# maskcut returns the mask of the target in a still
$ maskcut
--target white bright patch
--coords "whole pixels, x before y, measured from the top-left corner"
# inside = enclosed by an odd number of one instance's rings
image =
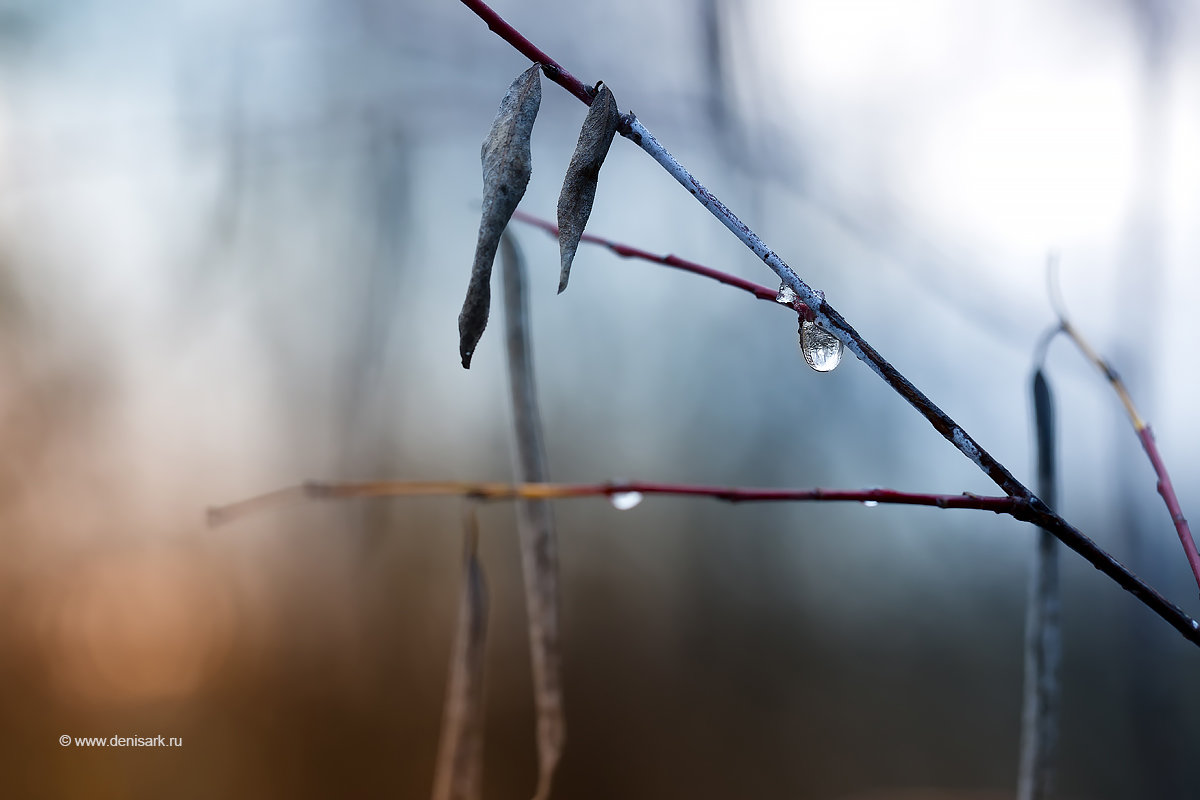
[[[946,0],[794,0],[775,0],[762,25],[764,44],[777,71],[780,110],[792,114],[809,150],[819,150],[819,172],[845,200],[883,195],[910,227],[936,239],[957,241],[1024,258],[1052,247],[1111,246],[1130,209],[1139,119],[1139,60],[1124,15],[1080,14],[1060,5],[1021,0],[957,3]]]
[[[611,505],[618,510],[629,510],[639,505],[644,498],[641,492],[629,491],[627,492],[618,492],[610,495],[609,500]]]
[[[1115,76],[1097,75],[1050,79],[1044,74],[1025,74],[1004,80],[962,105],[946,109],[910,163],[912,185],[922,187],[910,197],[926,216],[948,225],[968,224],[986,236],[1000,237],[1016,244],[1036,247],[1098,235],[1118,228],[1127,211],[1132,183],[1137,113],[1130,92]]]
[[[937,69],[945,56],[945,50],[954,48],[958,3],[948,0],[836,0],[832,2],[779,2],[774,9],[780,24],[769,34],[780,37],[784,45],[778,52],[792,73],[811,90],[828,89],[855,94],[877,88],[882,74],[898,81],[912,78]]]
[[[980,454],[978,449],[970,439],[966,435],[961,428],[955,427],[952,433],[953,442],[958,446],[960,450],[978,465],[982,467]]]

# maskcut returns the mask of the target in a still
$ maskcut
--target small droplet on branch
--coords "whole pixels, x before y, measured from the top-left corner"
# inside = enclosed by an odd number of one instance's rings
[[[622,511],[633,509],[643,501],[644,497],[641,492],[633,491],[628,491],[624,492],[617,492],[610,495],[609,500],[611,505],[616,509]]]
[[[797,294],[791,287],[784,283],[781,283],[776,298],[776,302],[781,304],[790,306],[794,305],[797,299]]]
[[[820,372],[829,372],[836,368],[841,360],[844,347],[843,343],[829,332],[816,323],[801,319],[799,331],[799,343],[800,349],[806,361],[813,370]]]

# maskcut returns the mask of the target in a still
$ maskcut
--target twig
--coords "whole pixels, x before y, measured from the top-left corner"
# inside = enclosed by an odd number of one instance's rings
[[[472,502],[464,510],[463,575],[455,637],[450,663],[432,800],[480,800],[482,789],[485,655],[487,630],[487,592],[483,569],[478,557],[478,527]]]
[[[590,106],[597,90],[584,84],[511,26],[486,4],[477,0],[463,0],[461,1],[486,23],[490,29],[533,62],[540,64],[546,77],[564,88],[583,102]]]
[[[624,114],[619,132],[645,150],[779,276],[810,309],[817,324],[829,331],[931,423],[938,432],[974,463],[1008,495],[1027,504],[1036,522],[1098,569],[1152,609],[1193,643],[1200,645],[1200,624],[1140,579],[1080,531],[1052,512],[1025,486],[861,337],[837,311],[825,301],[823,294],[812,289],[746,225],[673,157],[632,113]],[[460,0],[488,23],[490,28],[511,45],[532,59],[547,57],[480,0]],[[546,72],[547,77],[571,91],[585,103],[590,102],[572,87],[583,85],[550,59],[553,68]]]
[[[1032,521],[1033,510],[1028,502],[1019,498],[970,494],[946,495],[902,492],[878,488],[857,490],[812,488],[800,489],[732,487],[633,481],[584,484],[433,481],[376,481],[340,483],[311,482],[212,509],[209,520],[214,524],[224,524],[271,505],[295,498],[329,499],[434,496],[458,496],[487,501],[564,499],[632,494],[697,497],[705,497],[728,502],[849,502],[928,506],[949,509],[973,509],[990,511]]]
[[[552,505],[546,500],[519,499],[516,504],[527,610],[537,728],[539,775],[534,800],[547,800],[565,740],[559,637],[558,573],[557,545]],[[548,474],[533,368],[523,260],[510,233],[504,233],[501,243],[507,348],[514,431],[517,479],[522,482],[546,482]]]
[[[1164,463],[1159,452],[1150,426],[1148,424],[1136,432],[1152,464],[1158,479],[1157,488],[1170,514],[1198,586],[1200,586],[1200,556],[1190,530],[1190,526],[1183,513]]]
[[[277,506],[288,502],[307,498],[312,496],[307,483],[268,492],[240,501],[222,506],[209,507],[206,515],[209,526],[215,527],[252,514],[258,510]]]
[[[672,267],[715,280],[719,282],[742,290],[762,300],[775,302],[779,291],[706,266],[671,255],[660,255],[598,236],[586,233],[582,236],[581,241],[603,246],[620,257],[637,259]],[[540,228],[554,237],[558,237],[559,229],[555,224],[519,209],[512,215],[512,219]]]
[[[1178,500],[1171,480],[1161,456],[1149,424],[1141,417],[1123,381],[1113,367],[1095,351],[1075,326],[1069,321],[1057,282],[1057,261],[1053,256],[1046,271],[1052,305],[1058,317],[1061,331],[1069,337],[1086,359],[1096,366],[1108,382],[1121,401],[1139,440],[1151,463],[1157,477],[1157,489],[1168,510],[1197,585],[1200,589],[1200,554]]]
[[[543,499],[615,495],[636,492],[645,495],[701,496],[731,502],[787,502],[826,501],[913,505],[986,510],[1009,515],[1044,528],[1065,543],[1084,541],[1090,546],[1073,547],[1080,555],[1174,627],[1188,640],[1200,645],[1200,624],[1154,590],[1072,526],[1050,511],[1036,498],[980,496],[972,494],[952,495],[913,494],[881,489],[855,490],[823,489],[765,489],[667,484],[631,481],[596,484],[514,484],[487,482],[422,481],[375,481],[346,483],[309,482],[208,510],[209,524],[223,524],[269,506],[298,498],[329,499],[418,496],[463,496],[482,500]]]

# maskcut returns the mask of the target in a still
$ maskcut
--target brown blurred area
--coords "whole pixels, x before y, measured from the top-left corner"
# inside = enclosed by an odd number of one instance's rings
[[[455,323],[478,225],[479,143],[508,81],[527,65],[456,1],[263,3],[0,2],[0,714],[0,798],[420,798],[430,793],[459,577],[460,501],[439,498],[284,504],[217,528],[205,525],[206,508],[307,479],[509,479],[509,413],[496,318],[467,373],[459,367]],[[623,513],[596,499],[559,504],[567,741],[555,797],[778,797],[838,800],[987,800],[1013,796],[1018,749],[1025,586],[1033,532],[993,515],[849,506],[737,506],[654,497]],[[909,209],[905,145],[887,134],[1000,67],[964,64],[962,85],[915,93],[910,106],[857,95],[825,113],[821,92],[789,94],[784,55],[753,43],[793,18],[787,4],[673,0],[662,4],[508,3],[496,7],[588,83],[601,79],[860,328],[887,356],[1020,476],[1030,474],[1026,387],[1033,345],[1046,323],[1041,254],[1004,250],[976,229],[946,232]],[[624,478],[731,485],[890,487],[917,492],[993,491],[975,470],[850,356],[834,375],[811,374],[795,349],[795,319],[717,287],[584,248],[565,295],[556,298],[557,246],[536,231],[516,230],[530,263],[535,348],[552,474],[567,482]],[[1193,755],[1200,740],[1200,656],[1154,616],[1077,559],[1065,558],[1061,798],[1189,797],[1200,779]],[[1119,471],[1133,488],[1124,512],[1147,532],[1133,567],[1193,612],[1195,592],[1144,463],[1127,458],[1119,407],[1065,349],[1049,362],[1063,419],[1064,515],[1124,559],[1126,542],[1110,487]],[[512,508],[494,503],[479,512],[491,605],[484,798],[530,797],[537,778],[529,662]],[[619,140],[603,170],[590,231],[769,282],[769,275],[638,150]],[[1134,369],[1185,507],[1200,494],[1199,430],[1186,398],[1196,389],[1193,240],[1165,225],[1154,318],[1163,340]],[[534,176],[523,208],[549,218],[583,113],[574,100],[548,83],[534,138]],[[1077,244],[1097,274],[1074,285],[1081,319],[1102,348],[1125,340],[1122,269],[1101,236]],[[1093,11],[1055,2],[1044,28],[1091,57],[1138,63],[1124,3]],[[946,35],[983,36],[988,57],[1025,65],[1032,32],[968,16],[930,2],[873,36],[901,40],[931,16],[948,17]],[[60,746],[59,737],[181,737],[176,748]],[[1196,35],[1180,13],[1176,86],[1191,87]],[[837,4],[801,3],[814,22]]]

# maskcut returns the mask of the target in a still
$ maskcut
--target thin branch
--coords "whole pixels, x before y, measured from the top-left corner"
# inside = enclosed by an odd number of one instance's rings
[[[640,146],[775,272],[810,309],[817,324],[829,331],[931,423],[938,432],[974,463],[1008,495],[1027,504],[1036,522],[1098,569],[1152,609],[1192,642],[1200,645],[1200,624],[1145,583],[1080,531],[1055,514],[1025,486],[861,337],[825,299],[823,294],[812,289],[745,224],[667,151],[632,113],[626,113],[618,132]],[[488,23],[490,28],[511,45],[532,59],[540,59],[546,56],[480,0],[460,0]],[[585,103],[590,101],[573,89],[579,81],[563,71],[557,62],[541,61],[554,65],[547,77],[565,87]]]
[[[706,266],[672,255],[660,255],[598,236],[586,233],[582,235],[581,241],[603,246],[620,257],[637,259],[668,266],[709,278],[749,293],[759,299],[777,303],[778,290],[770,288]],[[554,237],[558,237],[559,229],[555,224],[546,220],[518,209],[513,215],[512,219],[540,228]]]
[[[1108,362],[1095,351],[1090,344],[1074,326],[1070,323],[1058,279],[1059,258],[1057,252],[1051,252],[1047,262],[1047,288],[1051,304],[1059,322],[1058,329],[1069,337],[1087,360],[1097,367],[1104,376],[1120,399],[1135,430],[1139,432],[1146,426],[1135,406],[1121,378]]]
[[[858,490],[820,489],[763,489],[670,484],[629,481],[594,484],[512,484],[487,482],[434,481],[375,481],[345,483],[309,482],[208,510],[210,525],[225,524],[261,509],[299,498],[330,499],[419,496],[462,496],[481,500],[554,499],[639,493],[646,495],[701,496],[731,502],[857,502],[987,510],[1010,515],[1048,530],[1064,543],[1086,541],[1091,547],[1072,548],[1195,644],[1200,644],[1200,624],[1124,567],[1075,528],[1049,510],[1036,498],[980,496],[972,494],[952,495],[913,494],[881,489]]]
[[[584,84],[515,29],[486,4],[477,0],[460,0],[487,24],[489,28],[531,61],[540,64],[546,77],[564,88],[583,102],[590,106],[596,93],[595,89]]]
[[[307,498],[312,496],[307,483],[264,493],[245,500],[221,506],[210,507],[206,512],[207,523],[211,528],[231,522],[259,511]]]
[[[1069,321],[1057,282],[1057,259],[1052,257],[1047,270],[1052,305],[1059,318],[1059,324],[1063,333],[1069,337],[1083,355],[1101,372],[1121,401],[1138,438],[1152,465],[1157,477],[1157,489],[1168,510],[1197,585],[1200,589],[1200,554],[1178,500],[1171,480],[1161,456],[1149,424],[1141,417],[1123,381],[1113,367],[1093,349],[1088,341]]]
[[[1157,488],[1169,512],[1198,586],[1200,586],[1200,555],[1186,519],[1183,513],[1170,478],[1158,449],[1150,425],[1145,425],[1136,433],[1157,475]]]
[[[456,496],[488,501],[565,499],[636,494],[711,498],[732,503],[749,502],[857,502],[867,504],[919,505],[950,509],[972,509],[989,511],[1032,521],[1033,510],[1028,502],[1012,497],[975,495],[971,493],[948,495],[903,492],[878,488],[857,490],[812,488],[802,489],[732,487],[636,481],[619,481],[589,484],[434,481],[374,481],[340,483],[310,482],[215,508],[210,511],[210,522],[215,525],[228,523],[269,506],[300,498],[328,499],[434,496]]]
[[[534,800],[549,799],[554,774],[564,748],[565,736],[559,639],[558,560],[553,506],[546,500],[522,499],[516,502],[526,602],[537,725],[539,776]],[[512,402],[517,478],[522,482],[544,482],[549,479],[532,360],[530,322],[527,300],[524,263],[511,234],[507,233],[501,239],[504,301],[510,389]]]

